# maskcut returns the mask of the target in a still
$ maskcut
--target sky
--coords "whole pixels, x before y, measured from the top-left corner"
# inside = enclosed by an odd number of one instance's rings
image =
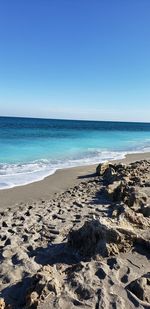
[[[107,120],[128,121],[150,121],[150,0],[19,0],[0,0],[0,115],[51,118]]]

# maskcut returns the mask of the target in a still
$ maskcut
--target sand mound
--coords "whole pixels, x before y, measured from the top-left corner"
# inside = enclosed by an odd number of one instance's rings
[[[102,224],[101,224],[99,220],[94,220],[89,222],[87,221],[80,229],[74,230],[73,230],[69,233],[68,240],[69,245],[73,247],[76,250],[82,255],[86,257],[90,257],[96,254],[99,254],[104,257],[116,254],[121,251],[125,251],[128,247],[129,250],[129,244],[125,238],[125,235],[120,235],[122,234],[118,232],[118,230],[112,227]]]

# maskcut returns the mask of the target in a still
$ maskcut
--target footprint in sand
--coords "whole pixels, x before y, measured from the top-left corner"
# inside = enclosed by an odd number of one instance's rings
[[[125,284],[126,282],[127,284],[129,280],[128,279],[130,273],[130,269],[131,268],[127,267],[127,271],[126,272],[121,278],[121,282]]]
[[[107,261],[107,265],[109,266],[111,270],[113,269],[117,270],[120,269],[120,264],[119,266],[118,262],[116,258],[109,258]]]

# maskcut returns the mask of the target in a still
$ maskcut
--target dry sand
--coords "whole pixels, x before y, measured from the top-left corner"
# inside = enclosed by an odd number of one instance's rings
[[[150,308],[150,204],[150,154],[143,154],[129,155],[121,162],[126,163],[141,161],[123,166],[118,164],[100,167],[100,176],[95,176],[95,166],[81,167],[58,171],[53,175],[40,182],[8,190],[0,191],[1,208],[0,217],[0,289],[1,293],[0,308],[34,308],[45,309],[49,308],[70,309],[76,308],[111,309]]]

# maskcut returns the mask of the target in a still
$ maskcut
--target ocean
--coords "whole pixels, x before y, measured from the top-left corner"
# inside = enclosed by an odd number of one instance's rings
[[[66,120],[41,119],[6,117],[0,117],[0,189],[4,189],[26,184],[44,179],[47,176],[54,173],[57,169],[103,162],[106,160],[123,158],[127,153],[144,152],[150,151],[150,123],[138,123],[116,122]]]

